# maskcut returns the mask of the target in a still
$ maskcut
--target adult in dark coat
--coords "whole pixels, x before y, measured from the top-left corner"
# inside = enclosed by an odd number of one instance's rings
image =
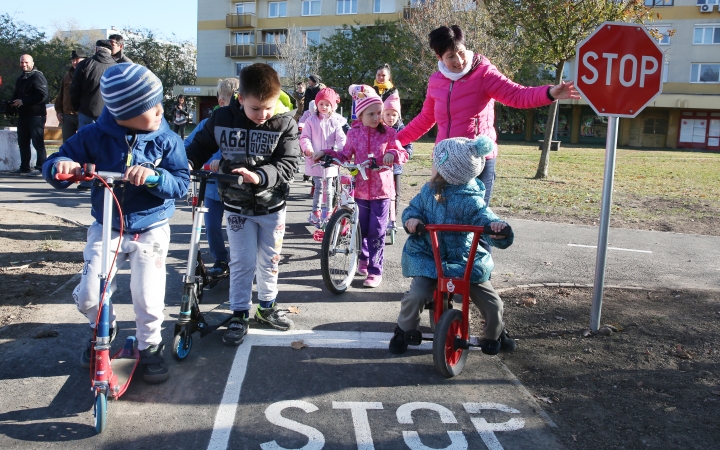
[[[46,152],[44,142],[44,127],[47,115],[45,103],[48,96],[48,83],[43,74],[35,68],[32,56],[25,54],[20,57],[20,66],[23,72],[16,82],[16,86],[13,96],[12,105],[16,107],[18,112],[18,122],[17,131],[21,160],[21,168],[15,173],[24,174],[39,174],[39,170],[46,159]],[[31,141],[37,153],[36,166],[33,171],[30,166],[31,152]]]
[[[71,65],[68,71],[63,77],[60,90],[54,104],[58,121],[62,128],[62,140],[64,142],[76,133],[78,129],[78,119],[77,112],[72,106],[70,98],[70,89],[74,72],[77,65],[87,57],[82,50],[79,52],[73,50],[71,56]]]
[[[117,64],[111,55],[112,45],[108,40],[98,40],[96,43],[96,53],[91,57],[79,63],[76,67],[70,90],[71,103],[73,108],[78,112],[78,116],[79,128],[94,122],[100,115],[104,106],[104,102],[100,93],[100,80],[104,72],[107,68]]]
[[[131,59],[124,54],[124,39],[122,35],[117,34],[113,34],[108,37],[109,42],[110,42],[112,47],[111,51],[113,59],[118,63],[134,63]]]
[[[320,76],[313,74],[308,77],[307,90],[306,88],[303,103],[303,110],[308,112],[309,106],[311,101],[315,100],[316,97],[321,88],[320,85]]]

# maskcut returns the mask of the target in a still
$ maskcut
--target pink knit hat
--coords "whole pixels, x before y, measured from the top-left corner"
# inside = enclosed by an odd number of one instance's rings
[[[333,107],[340,103],[340,98],[338,94],[334,90],[330,88],[323,88],[317,93],[315,100],[316,104],[320,102],[321,100],[325,100],[329,102]]]
[[[397,93],[394,93],[387,97],[387,98],[384,102],[384,110],[393,110],[397,112],[400,117],[401,113],[401,109],[400,98]]]
[[[358,118],[363,111],[373,104],[378,104],[382,106],[383,102],[382,101],[373,88],[367,85],[351,85],[348,92],[352,95],[355,110],[355,114]]]

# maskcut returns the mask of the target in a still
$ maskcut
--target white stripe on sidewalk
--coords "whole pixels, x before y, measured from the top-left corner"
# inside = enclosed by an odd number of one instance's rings
[[[652,251],[643,250],[631,249],[621,248],[611,247],[607,247],[608,250],[613,250],[626,251],[633,252],[648,253],[652,253]],[[595,245],[590,245],[572,244],[568,244],[568,246],[576,247],[593,248],[597,248],[597,246]]]

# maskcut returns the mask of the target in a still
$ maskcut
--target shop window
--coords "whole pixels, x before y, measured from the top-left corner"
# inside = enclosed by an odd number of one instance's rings
[[[644,119],[644,127],[643,134],[656,134],[665,135],[667,132],[667,119],[652,118]]]

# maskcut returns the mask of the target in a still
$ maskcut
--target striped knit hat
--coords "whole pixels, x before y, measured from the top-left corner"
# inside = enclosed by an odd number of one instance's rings
[[[106,106],[116,120],[126,120],[141,115],[163,101],[163,88],[162,83],[157,76],[148,69],[138,64],[123,63],[112,66],[105,70],[100,82],[100,91]]]
[[[353,98],[354,114],[358,118],[365,109],[374,104],[383,105],[382,99],[378,95],[373,88],[367,85],[350,85],[349,92]]]
[[[433,162],[437,171],[450,185],[464,185],[481,174],[485,164],[485,156],[491,153],[495,147],[492,139],[486,136],[478,136],[475,140],[461,137],[445,139],[436,144],[433,153]]]

